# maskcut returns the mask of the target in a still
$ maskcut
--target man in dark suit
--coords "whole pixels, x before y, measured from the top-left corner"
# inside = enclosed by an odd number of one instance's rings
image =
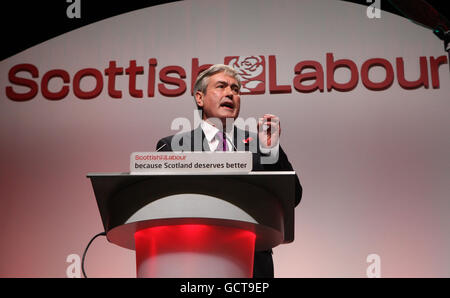
[[[277,116],[268,114],[258,120],[258,134],[238,129],[234,124],[234,120],[238,117],[240,109],[240,96],[239,92],[241,85],[238,73],[231,67],[217,63],[203,72],[198,76],[194,86],[194,97],[198,108],[202,115],[202,123],[192,131],[181,133],[161,139],[157,144],[157,151],[251,151],[253,158],[253,171],[294,171],[285,153],[279,144],[280,124]],[[254,257],[254,267],[253,278],[268,277],[274,277],[272,250],[256,251]],[[296,175],[295,196],[295,207],[299,204],[302,194],[302,188]]]

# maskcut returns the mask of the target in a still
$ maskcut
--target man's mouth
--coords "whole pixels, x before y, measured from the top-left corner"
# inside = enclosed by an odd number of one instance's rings
[[[234,103],[230,101],[227,101],[222,103],[221,102],[220,107],[225,107],[225,108],[233,110],[234,108]]]

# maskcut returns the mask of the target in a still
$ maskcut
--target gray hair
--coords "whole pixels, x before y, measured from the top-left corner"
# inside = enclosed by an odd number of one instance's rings
[[[240,78],[237,71],[233,68],[227,65],[221,64],[215,64],[206,70],[200,73],[197,78],[194,85],[194,98],[197,91],[201,91],[202,93],[206,94],[206,90],[208,85],[208,78],[218,73],[223,72],[228,75],[232,77],[237,81],[239,89],[241,88],[241,83]]]

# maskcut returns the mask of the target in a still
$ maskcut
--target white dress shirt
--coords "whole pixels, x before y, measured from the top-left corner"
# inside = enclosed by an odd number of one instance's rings
[[[201,127],[203,131],[208,142],[209,147],[211,151],[216,151],[218,146],[219,146],[220,141],[216,138],[217,133],[219,130],[218,128],[203,120],[202,119],[201,126]],[[230,140],[233,140],[234,134],[234,124],[233,127],[232,127],[225,132],[227,145],[227,151],[234,151],[234,144],[232,144]]]

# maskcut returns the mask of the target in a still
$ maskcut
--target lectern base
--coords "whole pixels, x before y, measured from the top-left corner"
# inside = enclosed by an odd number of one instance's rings
[[[135,233],[135,244],[137,268],[137,277],[162,277],[191,278],[233,278],[252,277],[253,269],[253,261],[256,235],[252,232],[232,227],[192,224],[172,225],[152,227],[140,230]]]

